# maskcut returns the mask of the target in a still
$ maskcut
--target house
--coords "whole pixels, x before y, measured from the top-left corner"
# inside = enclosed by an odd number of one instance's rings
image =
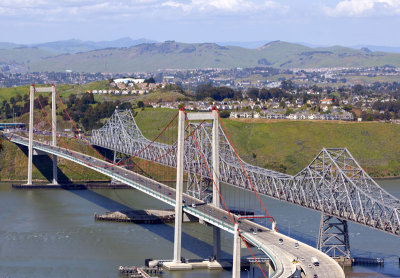
[[[321,104],[327,105],[331,105],[333,102],[333,100],[331,99],[322,99],[321,102]]]

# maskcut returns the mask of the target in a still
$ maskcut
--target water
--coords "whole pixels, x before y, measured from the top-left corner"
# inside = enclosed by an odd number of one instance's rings
[[[171,208],[135,190],[111,190],[75,191],[53,190],[13,190],[10,184],[1,183],[0,191],[0,277],[117,277],[117,266],[143,265],[146,258],[168,259],[172,258],[173,246],[173,225],[142,225],[119,223],[94,222],[94,213],[127,208],[142,209],[154,208],[161,209]],[[397,261],[400,256],[400,238],[350,223],[350,242],[353,255],[360,256],[385,257],[385,266],[381,268],[357,266],[346,270],[346,277],[400,277],[400,269]],[[279,231],[315,246],[320,217],[318,213],[264,197],[263,201],[270,213],[277,219]],[[183,256],[189,258],[206,258],[212,253],[212,228],[196,223],[184,223],[183,228]],[[164,273],[163,277],[184,278],[208,277],[219,278],[231,277],[230,271],[203,271]],[[223,256],[227,258],[231,256],[232,244],[232,236],[223,231],[222,236]],[[400,198],[400,180],[379,181],[390,192]],[[247,277],[248,273],[244,271],[242,277]]]

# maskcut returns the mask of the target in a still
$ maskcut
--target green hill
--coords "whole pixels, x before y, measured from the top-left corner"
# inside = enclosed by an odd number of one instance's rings
[[[367,49],[358,50],[339,46],[311,48],[302,45],[278,41],[272,42],[256,49],[251,49],[234,46],[221,46],[214,43],[181,43],[173,41],[167,41],[163,43],[146,43],[126,48],[111,48],[71,54],[63,54],[55,56],[55,54],[41,49],[30,48],[8,49],[0,50],[0,62],[17,62],[23,64],[22,68],[28,71],[63,71],[68,69],[80,72],[117,72],[150,71],[161,69],[225,68],[267,66],[286,68],[341,67],[363,67],[388,65],[400,67],[400,53],[371,52]]]
[[[400,176],[400,147],[398,140],[400,133],[400,126],[387,123],[330,122],[314,121],[283,121],[269,122],[258,120],[250,122],[226,120],[225,123],[234,143],[242,158],[250,163],[263,167],[285,172],[291,174],[295,174],[307,166],[318,153],[324,148],[347,148],[359,163],[373,177],[393,176]]]
[[[48,57],[56,55],[54,52],[52,52],[37,48],[25,47],[19,47],[21,48],[7,49],[0,49],[0,64],[21,64],[21,68],[25,68],[26,70],[30,71],[28,64],[38,60],[44,59]]]

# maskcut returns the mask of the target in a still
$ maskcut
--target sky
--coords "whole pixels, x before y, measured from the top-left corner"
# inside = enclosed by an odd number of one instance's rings
[[[400,0],[224,0],[122,0],[118,1],[102,0],[0,0],[0,42],[35,43],[71,39],[71,38],[94,41],[112,40],[124,37],[153,39],[158,41],[173,40],[181,42],[269,41],[278,40],[318,45],[343,45],[347,46],[364,45],[400,46]]]

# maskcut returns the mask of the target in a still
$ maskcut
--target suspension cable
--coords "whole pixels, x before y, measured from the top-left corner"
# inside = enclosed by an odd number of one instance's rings
[[[271,223],[275,222],[274,218],[270,216],[267,210],[263,204],[247,172],[236,150],[235,149],[228,133],[218,111],[219,110],[216,110],[222,126],[224,131],[231,146],[242,168],[248,181],[251,186],[254,193],[257,197],[258,200],[265,212],[271,222]],[[275,229],[277,232],[277,229],[275,225]]]
[[[227,206],[225,201],[221,194],[221,193],[215,181],[208,165],[203,154],[196,138],[195,137],[186,114],[184,111],[185,119],[189,127],[191,134],[199,152],[201,156],[209,174],[213,182],[214,186],[217,191],[219,196],[221,199],[223,204],[231,219],[233,224],[235,224],[235,221],[228,207]],[[264,272],[256,257],[254,255],[250,248],[241,234],[238,229],[237,233],[238,232],[241,237],[241,239],[245,242],[246,246],[252,255],[257,264],[262,272],[265,278],[267,278],[267,276]]]

